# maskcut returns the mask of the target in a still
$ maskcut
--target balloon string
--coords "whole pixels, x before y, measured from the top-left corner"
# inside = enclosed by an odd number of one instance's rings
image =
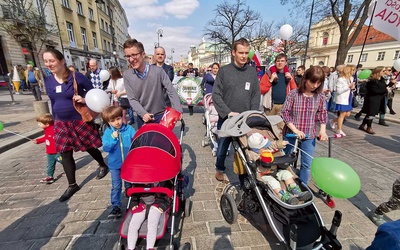
[[[314,159],[314,157],[309,154],[305,151],[298,147],[290,143],[287,144],[290,145],[294,147],[294,148],[298,148],[296,149],[302,151],[302,153],[306,154],[308,156],[312,159]]]
[[[21,137],[29,140],[31,141],[33,140],[27,137],[14,132],[10,131],[6,129],[2,129],[8,132]]]

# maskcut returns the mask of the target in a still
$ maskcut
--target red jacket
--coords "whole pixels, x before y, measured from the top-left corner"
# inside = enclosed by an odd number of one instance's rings
[[[269,81],[269,77],[267,73],[265,73],[261,79],[260,84],[260,91],[262,95],[263,95],[269,91],[272,86],[271,82]],[[297,88],[297,86],[294,80],[294,79],[293,75],[291,79],[289,82],[286,87],[286,97],[290,91]]]
[[[49,154],[55,154],[57,153],[54,138],[54,125],[51,125],[44,129],[44,136],[40,138],[36,139],[37,144],[39,144],[45,142],[46,142],[46,153]]]

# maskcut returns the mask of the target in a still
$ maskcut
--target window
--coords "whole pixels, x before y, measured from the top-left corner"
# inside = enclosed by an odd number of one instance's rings
[[[93,42],[94,47],[97,48],[98,48],[97,39],[97,34],[94,32],[92,32]]]
[[[83,44],[87,46],[88,44],[86,32],[86,29],[81,27],[81,32],[83,43]]]
[[[367,54],[362,54],[360,58],[360,62],[366,62],[367,60],[368,54],[366,53]]]
[[[84,13],[83,12],[82,3],[78,1],[77,2],[77,12],[79,15],[83,15]]]
[[[69,1],[70,0],[62,0],[62,6],[68,8],[70,8]]]
[[[395,54],[393,59],[395,60],[400,58],[400,51],[395,51]]]
[[[327,45],[328,41],[329,34],[327,33],[329,32],[324,32],[323,35],[322,41],[322,45]]]
[[[353,59],[353,55],[348,55],[347,59],[347,63],[352,63]]]
[[[101,29],[104,30],[104,21],[105,20],[101,19]]]
[[[103,41],[103,50],[107,51],[107,44],[105,38]]]
[[[383,61],[385,56],[385,52],[378,52],[377,61]]]
[[[89,15],[89,19],[93,21],[94,21],[94,14],[93,9],[89,8],[88,9]]]
[[[76,47],[76,43],[74,35],[73,27],[72,23],[66,22],[67,30],[70,43],[71,48],[72,47]]]
[[[108,34],[109,32],[109,26],[107,22],[105,22],[105,30]]]
[[[112,51],[111,44],[112,43],[108,42],[108,51]]]

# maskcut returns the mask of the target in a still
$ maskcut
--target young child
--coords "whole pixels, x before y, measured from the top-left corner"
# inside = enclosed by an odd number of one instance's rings
[[[129,225],[128,238],[128,250],[136,249],[136,244],[138,237],[138,232],[142,224],[147,217],[146,249],[150,250],[153,249],[156,241],[157,232],[159,221],[163,212],[167,210],[171,204],[170,199],[166,195],[160,194],[145,194],[138,197],[133,196],[133,206],[131,211],[132,213],[132,217]],[[168,182],[163,182],[161,183],[150,184],[153,186],[163,186]],[[134,199],[138,199],[135,201]]]
[[[285,77],[287,80],[291,80],[292,77],[290,73],[289,69],[287,65],[285,65],[283,69],[283,74],[284,72]],[[276,75],[277,73],[277,69],[275,65],[272,65],[269,69],[271,73],[271,77],[274,73]]]
[[[287,170],[281,169],[277,169],[275,165],[272,167],[268,164],[273,162],[274,158],[272,153],[275,149],[274,144],[265,137],[259,133],[254,133],[248,137],[248,144],[251,150],[259,155],[261,162],[257,169],[258,173],[262,180],[266,182],[273,190],[276,195],[284,202],[293,205],[297,205],[301,201],[306,201],[312,198],[312,194],[308,191],[302,192],[299,186],[294,181],[292,173]],[[281,190],[281,186],[279,181],[284,181],[288,191]]]
[[[112,209],[108,217],[109,219],[121,217],[121,208],[120,210],[122,194],[122,180],[120,176],[121,166],[126,157],[133,138],[136,132],[132,126],[124,124],[122,121],[123,110],[121,107],[111,106],[102,111],[102,120],[110,125],[105,131],[102,137],[103,146],[103,150],[109,153],[108,158],[108,166],[110,170],[112,184],[111,193],[111,199]],[[125,188],[130,188],[130,183],[125,182]]]
[[[45,184],[52,184],[54,181],[54,175],[56,162],[61,163],[60,155],[56,152],[56,148],[54,138],[54,122],[52,114],[45,114],[36,118],[37,123],[38,121],[38,126],[44,129],[44,135],[43,137],[32,140],[33,143],[38,144],[45,142],[46,143],[47,165],[47,177],[39,181]]]

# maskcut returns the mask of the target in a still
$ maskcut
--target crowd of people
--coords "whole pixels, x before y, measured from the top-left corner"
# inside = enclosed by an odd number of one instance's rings
[[[112,208],[108,218],[117,218],[121,216],[122,181],[120,176],[121,166],[129,149],[130,143],[136,131],[130,124],[136,123],[137,130],[147,123],[159,123],[168,105],[183,114],[179,98],[172,84],[174,76],[173,68],[165,63],[165,50],[161,46],[154,50],[155,64],[147,63],[143,44],[135,39],[128,39],[123,45],[125,56],[129,63],[129,69],[122,72],[116,67],[109,67],[110,79],[103,82],[100,77],[101,70],[96,59],[89,60],[89,69],[84,75],[71,65],[67,67],[64,56],[59,50],[49,49],[42,55],[46,68],[51,72],[44,80],[47,93],[51,103],[52,115],[38,118],[39,126],[45,130],[46,139],[37,139],[35,143],[49,140],[47,177],[40,182],[50,184],[54,182],[54,170],[56,162],[61,162],[69,185],[58,201],[65,202],[81,189],[76,179],[76,164],[72,152],[87,151],[98,162],[97,179],[103,179],[110,171],[112,187],[110,193]],[[258,76],[257,69],[249,64],[250,43],[244,37],[234,42],[232,50],[233,62],[221,67],[218,63],[214,63],[204,70],[197,71],[191,63],[185,71],[177,71],[178,76],[194,77],[203,76],[201,86],[205,94],[212,94],[213,101],[219,117],[218,130],[227,119],[249,110],[262,110],[267,115],[280,115],[284,121],[277,125],[282,130],[281,139],[290,142],[284,151],[290,154],[294,138],[285,137],[289,134],[295,134],[301,141],[301,159],[299,178],[304,184],[308,183],[317,138],[322,141],[329,140],[326,132],[327,124],[340,136],[346,136],[344,123],[354,106],[355,95],[362,95],[364,99],[362,108],[356,119],[365,114],[359,129],[371,134],[375,133],[372,129],[372,119],[379,114],[379,125],[387,126],[385,120],[386,106],[394,114],[393,105],[394,91],[399,74],[390,67],[377,67],[373,69],[369,79],[357,79],[363,65],[338,65],[335,70],[328,67],[312,66],[307,69],[302,65],[297,68],[295,74],[291,74],[287,65],[287,55],[279,54],[275,59],[275,64]],[[110,94],[110,106],[102,112],[103,122],[109,126],[101,137],[94,121],[85,122],[75,107],[75,103],[85,104],[85,93],[93,88],[102,89]],[[226,169],[225,161],[229,145],[233,139],[229,137],[220,137],[218,141],[218,148],[215,166],[215,180],[224,182]],[[25,86],[30,87],[36,100],[41,100],[40,87],[40,77],[30,65],[24,72]],[[107,164],[99,148],[103,146],[104,151],[109,153]],[[285,196],[285,200],[296,198],[296,192]],[[337,117],[328,120],[328,111],[334,112]],[[242,185],[245,176],[239,175],[239,179]],[[124,183],[125,189],[129,187],[129,183]],[[190,115],[194,111],[189,107]],[[74,92],[74,84],[78,88]]]

